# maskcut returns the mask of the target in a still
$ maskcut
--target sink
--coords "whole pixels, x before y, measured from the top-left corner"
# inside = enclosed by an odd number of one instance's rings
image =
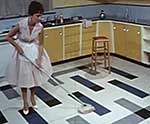
[[[60,23],[60,20],[57,21],[53,20],[45,22],[42,23],[44,27],[48,27],[57,26],[64,25],[77,23],[81,23],[83,21],[79,20],[73,20],[70,18],[65,18],[67,19],[63,19],[63,23]]]

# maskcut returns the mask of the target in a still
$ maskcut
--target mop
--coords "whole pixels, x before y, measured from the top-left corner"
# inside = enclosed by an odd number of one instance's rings
[[[56,84],[68,94],[68,96],[69,96],[82,105],[78,108],[78,112],[82,114],[85,114],[95,111],[95,107],[90,104],[88,104],[84,102],[83,102],[78,98],[71,93],[68,93],[70,92],[58,83],[56,82],[61,82],[55,77],[53,76],[55,75],[51,75],[51,77],[46,71],[41,68],[36,64],[30,60],[27,56],[23,54],[22,56],[23,56],[33,65],[40,71],[42,72],[51,79],[55,81]]]

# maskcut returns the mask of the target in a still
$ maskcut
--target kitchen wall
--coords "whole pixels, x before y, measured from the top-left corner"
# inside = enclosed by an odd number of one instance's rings
[[[94,17],[98,17],[101,9],[103,9],[106,14],[106,19],[111,19],[123,21],[128,21],[137,23],[146,24],[150,25],[150,15],[149,17],[150,10],[150,6],[148,5],[141,5],[143,6],[137,5],[136,5],[118,4],[114,3],[116,4],[102,4],[86,5],[71,7],[62,7],[54,9],[51,11],[49,12],[52,14],[48,14],[44,15],[44,17],[46,20],[48,16],[49,18],[49,19],[53,20],[55,15],[59,15],[62,13],[64,16],[64,18],[69,18],[73,16],[83,16],[81,17],[86,18],[90,19]],[[16,24],[21,18],[14,18],[10,19],[4,19],[0,20],[0,31],[3,30],[7,30],[12,27],[11,26]]]
[[[114,0],[114,3],[120,3],[127,4],[131,4],[144,5],[150,5],[150,0],[115,0],[117,1]],[[110,0],[110,1],[111,1],[112,0]]]
[[[54,20],[54,15],[60,15],[62,13],[64,16],[64,18],[69,18],[73,16],[83,16],[81,17],[91,19],[97,17],[98,17],[101,10],[103,9],[106,14],[106,19],[110,19],[131,22],[139,23],[144,24],[150,24],[150,17],[149,15],[150,9],[149,5],[132,5],[124,4],[112,3],[114,4],[108,3],[100,3],[102,4],[97,4],[85,6],[86,5],[71,7],[62,7],[54,9],[52,10],[56,12],[55,14],[48,15],[50,19]]]
[[[150,0],[53,0],[53,8],[63,7],[70,6],[74,6],[83,5],[87,4],[85,5],[92,4],[107,3],[118,3],[127,4],[131,4],[146,5],[150,5]]]
[[[75,6],[84,5],[87,4],[85,5],[92,4],[98,4],[99,2],[100,1],[88,0],[53,0],[53,8],[63,7],[70,6]]]

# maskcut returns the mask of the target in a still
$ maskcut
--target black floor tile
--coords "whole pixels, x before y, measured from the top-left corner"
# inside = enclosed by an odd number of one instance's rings
[[[145,119],[149,118],[150,116],[150,111],[149,111],[145,109],[142,109],[136,112],[135,113]]]
[[[117,69],[113,67],[111,67],[111,72],[113,72],[117,74],[125,77],[132,80],[133,79],[138,78],[138,77],[132,74],[130,74],[124,71]],[[107,68],[106,68],[107,70],[109,69]]]

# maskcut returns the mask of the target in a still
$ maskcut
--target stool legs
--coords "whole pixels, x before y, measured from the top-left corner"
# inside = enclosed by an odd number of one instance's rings
[[[96,41],[95,43],[93,39],[92,44],[92,53],[91,66],[92,71],[94,67],[94,71],[96,72],[97,62],[97,54],[96,45],[97,47]]]
[[[101,51],[105,53],[103,53],[104,59],[103,57],[104,63],[104,67],[106,68],[107,65],[108,67],[109,75],[111,73],[110,58],[109,43],[108,41],[102,41],[104,42],[100,41],[103,43],[103,46],[99,46],[97,41],[93,40],[92,43],[92,51],[91,66],[91,70],[94,70],[96,75],[97,66],[98,58],[98,52]]]
[[[108,56],[108,60],[107,58],[108,62],[108,67],[109,75],[111,73],[111,69],[110,60],[110,52],[109,47],[109,43],[107,43],[107,47],[108,53],[107,52]]]

